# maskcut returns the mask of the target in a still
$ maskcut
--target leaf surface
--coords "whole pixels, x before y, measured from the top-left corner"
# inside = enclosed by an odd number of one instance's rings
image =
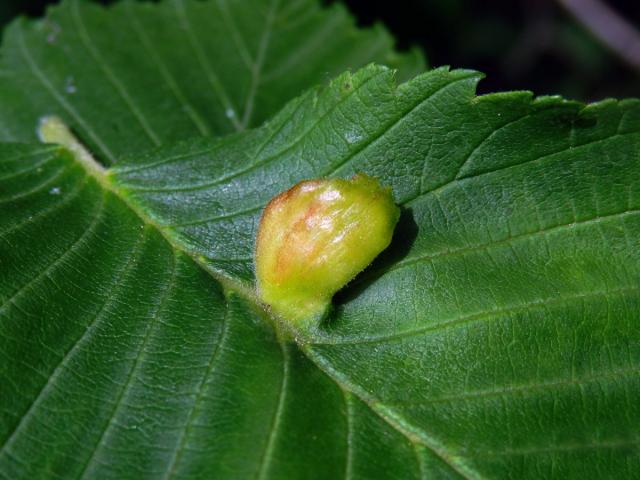
[[[119,197],[89,177],[71,155],[58,148],[4,143],[0,148],[0,229],[0,256],[3,266],[0,275],[0,340],[2,388],[0,478],[306,478],[310,470],[317,479],[343,476],[348,458],[369,470],[368,457],[348,453],[347,441],[373,452],[391,449],[398,453],[382,465],[396,476],[416,470],[411,443],[312,365],[294,345],[280,344],[262,312],[232,291],[226,290],[189,257],[166,241],[157,229],[141,220]],[[358,414],[364,429],[350,435],[349,419]]]
[[[144,153],[132,153],[103,175],[89,176],[71,154],[59,147],[11,143],[0,145],[0,341],[2,392],[0,399],[0,476],[7,478],[400,478],[632,478],[640,466],[637,427],[640,422],[640,333],[640,105],[637,100],[606,101],[587,106],[553,97],[535,99],[527,92],[475,96],[478,72],[436,69],[397,87],[391,70],[372,65],[295,98],[261,128],[218,139],[189,140]],[[391,247],[334,300],[335,310],[316,333],[299,332],[295,343],[279,340],[272,318],[253,296],[252,249],[260,210],[273,195],[308,177],[352,175],[360,170],[391,186],[404,212]]]
[[[54,114],[62,117],[105,164],[113,164],[119,156],[173,141],[198,136],[216,136],[258,125],[275,113],[289,100],[322,79],[375,61],[399,68],[401,77],[408,78],[424,69],[424,59],[415,49],[403,55],[395,52],[389,35],[380,26],[358,31],[342,5],[321,8],[315,0],[290,1],[278,0],[220,0],[203,2],[194,0],[166,0],[158,4],[124,1],[107,8],[80,0],[68,0],[50,10],[43,21],[15,21],[5,33],[0,75],[0,140],[34,141],[34,127],[41,116]]]
[[[114,179],[140,208],[147,209],[159,225],[214,271],[251,284],[250,252],[261,207],[274,194],[303,178],[364,172],[378,176],[392,186],[404,213],[393,247],[340,296],[334,313],[320,333],[302,348],[326,372],[395,427],[436,453],[458,473],[470,477],[586,476],[597,470],[604,476],[629,476],[639,461],[635,426],[638,422],[638,312],[640,288],[640,109],[637,101],[607,101],[588,106],[548,97],[533,100],[527,92],[474,97],[478,73],[437,69],[396,88],[390,71],[372,66],[353,75],[345,74],[325,89],[303,96],[252,137],[248,136],[206,146],[201,142],[126,160],[113,171]],[[219,178],[214,174],[229,158],[240,168]],[[193,177],[194,165],[213,179],[202,183]],[[230,231],[235,242],[215,242]],[[312,114],[315,122],[301,120]]]

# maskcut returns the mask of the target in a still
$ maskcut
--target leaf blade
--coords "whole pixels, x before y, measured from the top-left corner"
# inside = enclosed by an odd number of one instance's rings
[[[286,148],[264,147],[262,137],[273,138],[267,128],[255,132],[258,149],[286,152],[269,164],[274,172],[295,171],[292,179],[262,172],[267,178],[290,184],[346,164],[346,172],[374,173],[389,182],[407,211],[396,251],[392,250],[341,295],[325,329],[304,350],[331,377],[367,403],[390,424],[417,438],[462,476],[486,478],[511,474],[518,461],[536,462],[549,474],[554,467],[568,476],[587,475],[588,469],[610,469],[623,477],[632,470],[636,440],[625,424],[633,424],[637,411],[627,404],[624,409],[603,419],[590,401],[580,402],[573,389],[613,410],[629,395],[637,395],[635,352],[628,359],[623,353],[639,341],[631,326],[636,316],[639,278],[638,233],[640,122],[624,120],[638,117],[638,101],[604,102],[588,106],[555,98],[532,99],[529,93],[516,93],[473,97],[476,75],[435,70],[397,88],[396,95],[380,95],[382,81],[369,83],[370,71],[340,78],[316,97],[299,99],[316,108],[317,102],[340,103],[339,93],[345,81],[364,84],[358,95],[364,107],[347,98],[321,133],[329,149],[313,149],[313,130],[293,131],[276,141],[299,145],[299,164]],[[198,194],[205,205],[218,198],[215,189],[165,191],[144,188],[155,184],[153,168],[131,177],[113,170],[117,184],[158,217],[158,221],[193,248],[206,231],[187,234],[169,220],[199,209]],[[396,114],[381,127],[383,135],[369,131],[361,151],[335,148],[347,132],[334,122],[352,106],[351,117],[363,119],[391,108],[381,99],[394,98]],[[220,186],[220,191],[239,190],[247,203],[268,196],[282,188],[241,175]],[[558,401],[564,416],[544,416],[526,425],[531,437],[510,428],[520,408],[539,416],[532,405],[541,395],[540,402]],[[238,138],[198,159],[198,165],[217,165],[219,151],[252,151],[253,143]],[[188,185],[190,160],[178,160],[170,178]],[[239,209],[245,217],[237,230],[245,231],[255,225],[259,209]],[[592,446],[597,452],[591,464],[573,452]],[[244,276],[231,270],[224,273],[238,280],[252,282],[250,271]],[[539,337],[547,340],[532,350],[527,339]],[[559,441],[541,449],[549,432]],[[606,383],[607,395],[597,396],[594,387]],[[252,185],[259,185],[255,199],[246,199]],[[502,411],[496,406],[508,396],[511,404]],[[494,433],[489,426],[498,424],[508,430]],[[433,355],[431,367],[423,363],[428,351]],[[590,438],[595,424],[603,438]],[[272,128],[287,132],[276,117]],[[490,414],[480,408],[492,400]],[[222,266],[210,257],[213,271]],[[459,424],[448,424],[446,420],[457,416]],[[396,171],[421,173],[414,178]],[[286,123],[293,122],[288,113],[281,116]],[[517,475],[532,474],[525,466]],[[207,247],[195,251],[206,256]],[[615,321],[607,309],[618,313]]]
[[[34,141],[33,126],[42,115],[57,115],[64,119],[106,165],[114,164],[120,155],[199,135],[218,136],[260,124],[278,110],[292,97],[316,83],[320,71],[335,73],[375,61],[385,61],[402,69],[407,76],[424,68],[424,62],[416,52],[404,55],[394,53],[389,35],[381,29],[357,30],[342,6],[335,5],[325,10],[311,0],[298,4],[288,15],[306,12],[303,16],[285,18],[275,10],[287,7],[270,0],[257,0],[249,9],[245,2],[230,0],[215,2],[172,0],[154,6],[131,2],[121,2],[107,8],[77,0],[69,0],[50,10],[45,20],[34,22],[16,21],[5,33],[3,65],[11,74],[0,80],[0,123],[4,141]],[[324,40],[304,54],[304,67],[294,58],[276,84],[262,75],[263,66],[277,64],[290,56],[289,45],[307,46],[318,28],[324,29]],[[371,44],[380,46],[372,51],[366,50]],[[93,115],[104,111],[104,116]]]
[[[1,190],[8,183],[21,186],[27,194],[0,205],[0,256],[4,261],[0,275],[1,375],[5,381],[1,398],[0,471],[6,477],[61,476],[115,478],[204,478],[210,476],[253,478],[258,474],[266,478],[307,478],[310,467],[318,478],[339,475],[345,470],[346,415],[341,390],[307,360],[294,345],[282,345],[256,305],[220,285],[192,259],[173,246],[113,193],[86,173],[84,164],[62,149],[32,145],[0,144]],[[57,190],[32,188],[61,167],[65,173],[57,183]],[[388,442],[388,427],[381,425],[367,438],[369,447]]]

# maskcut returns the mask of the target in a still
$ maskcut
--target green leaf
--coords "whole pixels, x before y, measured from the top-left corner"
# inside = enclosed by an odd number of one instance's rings
[[[374,452],[397,451],[397,455],[381,466],[397,473],[415,470],[410,443],[324,375],[292,345],[280,345],[262,311],[212,279],[194,261],[167,242],[156,228],[145,223],[116,195],[89,177],[72,156],[58,148],[3,144],[0,148],[0,259],[1,371],[0,477],[13,479],[50,477],[81,478],[306,478],[309,470],[318,478],[337,478],[345,471],[348,437]],[[345,408],[361,419],[363,428],[351,437]]]
[[[416,50],[401,55],[393,51],[391,38],[380,25],[368,30],[357,30],[341,4],[322,9],[316,0],[287,1],[281,0],[220,0],[203,2],[192,0],[166,0],[157,5],[125,1],[108,8],[78,0],[70,0],[50,9],[45,20],[34,22],[17,21],[6,30],[0,68],[0,141],[34,141],[34,126],[42,115],[57,115],[63,118],[106,165],[112,164],[120,156],[169,142],[200,135],[215,136],[258,125],[279,110],[289,100],[323,79],[374,61],[399,68],[402,78],[409,78],[424,69],[424,60]]]
[[[419,474],[474,478],[629,477],[639,465],[636,430],[640,415],[638,400],[640,239],[640,108],[637,101],[608,101],[586,107],[554,98],[532,99],[527,92],[474,97],[475,72],[436,70],[396,89],[390,71],[373,66],[299,98],[264,128],[224,140],[197,140],[127,160],[98,181],[87,179],[77,161],[59,150],[5,145],[3,157],[2,278],[5,373],[8,394],[2,396],[6,430],[0,470],[12,478],[36,476],[45,471],[91,477],[193,477],[332,478],[345,473],[355,478],[417,478]],[[216,205],[230,214],[270,195],[287,182],[322,173],[347,174],[363,169],[391,183],[405,212],[393,249],[339,297],[334,314],[317,337],[298,339],[302,351],[293,345],[279,346],[265,315],[247,288],[252,279],[240,263],[215,261],[236,251],[246,233],[248,246],[258,209],[234,226],[189,236],[166,222],[194,218]]]
[[[392,250],[341,295],[334,313],[318,338],[302,338],[304,352],[324,371],[407,437],[438,455],[458,473],[473,478],[532,477],[631,476],[640,463],[636,426],[640,420],[638,371],[640,336],[637,329],[640,303],[640,101],[605,101],[589,106],[547,97],[534,100],[525,92],[474,97],[478,73],[437,69],[395,89],[392,72],[373,67],[337,79],[329,88],[301,97],[263,128],[250,135],[212,143],[194,142],[122,162],[111,175],[133,204],[146,211],[163,230],[212,270],[244,282],[252,283],[250,256],[253,235],[262,204],[272,195],[303,178],[366,172],[391,185],[404,212]]]
[[[633,478],[640,467],[640,330],[640,101],[606,101],[587,106],[553,97],[535,99],[527,92],[475,96],[476,72],[437,69],[396,87],[393,71],[373,65],[302,94],[262,127],[220,139],[193,139],[145,153],[134,152],[104,173],[79,153],[48,145],[0,144],[0,435],[0,478],[351,478],[532,478]],[[305,178],[348,175],[364,171],[391,186],[403,212],[391,248],[334,299],[334,311],[313,337],[298,332],[294,342],[284,341],[273,317],[253,296],[252,250],[259,212],[271,196]],[[126,152],[128,136],[114,141]]]

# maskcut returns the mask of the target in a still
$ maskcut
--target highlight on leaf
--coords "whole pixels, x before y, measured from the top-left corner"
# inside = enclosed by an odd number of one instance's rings
[[[259,296],[280,317],[298,327],[309,329],[316,325],[325,313],[333,295],[352,279],[389,245],[399,216],[399,208],[394,204],[391,189],[381,186],[377,179],[359,173],[351,179],[320,179],[303,181],[272,199],[264,210],[259,227],[255,253],[255,262]]]

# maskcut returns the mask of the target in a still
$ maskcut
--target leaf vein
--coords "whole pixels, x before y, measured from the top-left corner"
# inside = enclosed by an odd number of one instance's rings
[[[51,96],[84,130],[100,149],[105,156],[109,159],[111,163],[115,163],[115,157],[108,147],[99,136],[74,107],[64,98],[59,94],[35,61],[26,45],[24,38],[24,32],[21,24],[19,24],[18,33],[18,42],[20,47],[20,51],[34,76]]]
[[[543,299],[471,314],[456,317],[433,324],[388,335],[350,338],[334,341],[326,339],[313,341],[312,345],[355,345],[381,343],[400,340],[411,337],[439,331],[478,321],[482,321],[492,319],[508,313],[516,313],[522,311],[575,301],[610,295],[620,295],[631,294],[640,292],[640,287],[633,286],[616,289],[594,291],[585,293]]]
[[[129,188],[133,191],[150,192],[169,192],[197,190],[217,185],[238,177],[281,158],[283,154],[290,151],[295,147],[313,130],[325,119],[359,90],[363,88],[369,82],[383,73],[379,72],[364,81],[361,85],[351,91],[332,106],[297,137],[284,148],[273,154],[242,169],[219,178],[211,182],[167,189],[168,188]],[[283,121],[281,127],[275,130],[263,144],[253,158],[256,159],[273,138],[287,123]],[[295,115],[299,108],[305,105],[301,101],[297,108],[292,112],[291,116]],[[181,157],[170,160],[173,161],[181,159]],[[162,161],[161,164],[170,163]],[[132,170],[126,170],[127,173]],[[206,151],[204,153],[210,153]]]
[[[237,111],[234,107],[230,99],[213,68],[207,59],[203,50],[194,31],[184,6],[184,0],[176,0],[175,5],[176,11],[187,34],[191,46],[195,54],[196,58],[223,107],[228,111],[233,112]],[[227,117],[237,131],[243,130],[241,123],[237,120],[237,115],[227,115]]]
[[[361,400],[377,415],[411,442],[425,446],[453,470],[467,480],[482,480],[481,476],[467,466],[459,456],[451,455],[436,438],[430,436],[426,431],[412,426],[398,413],[392,407],[387,407],[361,387],[350,381],[347,376],[335,369],[332,364],[318,352],[314,351],[312,343],[301,346],[304,353],[322,370],[333,379],[340,388],[355,395]]]
[[[115,424],[115,419],[124,399],[130,388],[136,372],[139,367],[146,346],[159,316],[170,293],[175,286],[176,276],[176,255],[174,251],[171,257],[172,261],[171,266],[171,274],[158,298],[158,301],[155,306],[145,329],[144,337],[137,350],[133,365],[130,369],[124,384],[118,393],[108,419],[96,443],[95,443],[91,454],[85,463],[79,475],[79,479],[83,480],[96,462],[96,455],[103,443],[107,435]]]
[[[159,146],[161,142],[158,136],[153,130],[146,117],[137,106],[122,83],[111,68],[107,64],[98,49],[92,41],[88,33],[79,9],[79,0],[72,1],[72,11],[74,20],[81,40],[95,62],[103,72],[123,100],[125,104],[139,123],[145,133],[156,146]]]
[[[63,263],[67,257],[76,252],[86,241],[89,235],[93,233],[103,215],[104,211],[105,196],[103,192],[101,200],[98,204],[98,208],[93,212],[91,216],[93,220],[85,231],[66,249],[62,255],[58,257],[34,278],[15,291],[0,307],[0,313],[4,312],[9,305],[15,303],[16,299],[42,279],[56,269],[59,265]]]
[[[231,32],[231,35],[238,49],[240,56],[248,69],[250,69],[254,61],[250,54],[245,41],[244,40],[242,33],[237,26],[229,8],[226,0],[217,0],[216,4],[225,18],[225,23],[229,28]]]
[[[0,198],[0,205],[4,204],[28,197],[45,189],[49,185],[60,179],[62,177],[67,173],[67,168],[63,166],[54,171],[54,174],[48,177],[30,189],[21,191],[20,193],[15,195],[3,198]]]
[[[489,132],[473,149],[464,159],[453,178],[455,179],[459,179],[464,169],[468,164],[471,160],[477,151],[479,151],[482,147],[484,145],[499,132],[509,127],[514,124],[533,116],[539,112],[533,112],[524,115],[512,120]]]
[[[88,177],[83,175],[83,180],[80,182],[66,195],[62,201],[55,203],[49,207],[40,211],[34,215],[26,218],[22,221],[12,225],[5,230],[0,232],[0,238],[3,238],[12,233],[20,229],[25,225],[30,224],[51,214],[70,203],[78,197],[83,188],[87,183]]]
[[[369,140],[359,148],[348,155],[337,164],[332,166],[328,171],[324,172],[321,176],[330,176],[334,174],[348,162],[367,148],[381,140],[386,134],[394,129],[404,119],[427,102],[431,98],[438,93],[458,82],[466,80],[470,77],[465,75],[465,77],[454,80],[430,93],[427,97],[422,99],[408,111],[402,113],[395,121],[388,125],[380,132]],[[263,203],[240,211],[232,212],[228,214],[220,215],[192,221],[165,225],[173,228],[198,225],[232,218],[260,210],[264,207]]]
[[[508,245],[518,241],[525,240],[542,236],[546,237],[549,233],[560,232],[578,227],[596,225],[615,219],[624,218],[637,215],[640,211],[640,209],[631,209],[626,211],[600,216],[596,216],[591,218],[553,226],[539,230],[511,236],[504,239],[479,245],[448,250],[433,254],[404,259],[387,270],[388,273],[419,263],[428,262],[440,258],[449,258],[466,254],[490,249],[496,247]]]
[[[370,147],[375,145],[384,139],[386,135],[398,128],[402,123],[406,119],[436,96],[457,83],[464,81],[474,77],[476,73],[471,73],[449,81],[445,84],[434,91],[429,93],[426,97],[420,99],[408,109],[399,114],[397,118],[384,127],[381,131],[374,135],[344,158],[332,166],[320,176],[331,176],[336,174],[339,170],[343,168],[358,155],[362,154]]]
[[[429,190],[399,202],[403,205],[407,205],[423,198],[428,195],[439,193],[447,188],[460,182],[467,181],[491,175],[508,170],[517,168],[540,162],[569,151],[578,149],[593,145],[613,139],[633,135],[638,135],[639,132],[635,131],[620,134],[616,134],[577,145],[572,144],[561,150],[544,155],[518,163],[508,165],[491,170],[485,171],[477,174],[459,178],[453,178]]]
[[[0,176],[0,181],[4,182],[24,174],[31,172],[53,160],[56,157],[52,156],[49,156],[40,161],[30,165],[26,168],[14,171],[10,174],[4,176]],[[56,148],[50,148],[34,152],[28,155],[19,155],[14,157],[4,158],[2,160],[3,163],[28,158],[36,157],[43,154],[52,152],[56,150]]]
[[[195,400],[191,408],[186,422],[181,430],[180,434],[163,479],[167,480],[175,475],[175,472],[186,446],[186,441],[202,400],[205,398],[204,391],[207,379],[211,377],[219,364],[218,360],[222,351],[223,346],[227,338],[229,327],[230,306],[227,298],[225,313],[222,322],[222,331],[219,338],[214,347],[210,356],[207,368],[196,389],[196,395]]]
[[[117,274],[109,293],[101,306],[80,336],[67,351],[63,356],[24,414],[21,416],[20,420],[0,449],[0,456],[6,449],[10,449],[17,435],[28,422],[38,407],[54,387],[55,383],[65,369],[71,359],[95,330],[102,319],[103,315],[114,302],[117,294],[122,288],[121,280],[127,276],[131,268],[138,256],[140,244],[143,243],[146,231],[138,239],[132,248],[129,255],[126,255],[124,264]]]
[[[637,376],[640,372],[640,368],[629,368],[625,369],[612,370],[597,374],[590,375],[580,378],[574,377],[567,379],[555,380],[537,383],[518,385],[509,385],[496,389],[472,391],[448,395],[437,397],[427,398],[422,401],[397,403],[398,406],[423,405],[461,401],[473,400],[481,398],[489,398],[507,396],[544,390],[552,390],[562,387],[578,386],[591,383],[602,381],[614,380],[620,377]]]
[[[345,480],[349,480],[353,478],[354,439],[353,437],[354,427],[354,420],[353,401],[350,393],[343,389],[342,390],[345,407],[345,413],[347,422],[346,451],[345,472],[344,476]]]
[[[164,63],[158,50],[150,40],[142,24],[135,13],[133,3],[126,1],[126,11],[137,34],[140,39],[143,46],[149,54],[169,89],[180,104],[183,110],[201,134],[205,136],[210,136],[211,132],[206,123],[201,117],[197,111],[187,99],[177,82]]]
[[[264,450],[257,476],[257,480],[267,480],[268,472],[275,450],[275,445],[278,432],[281,426],[282,418],[284,410],[285,399],[289,381],[289,366],[290,358],[287,346],[282,341],[278,341],[282,352],[283,364],[283,369],[281,387],[279,392],[278,403],[272,419],[271,427],[269,433],[266,446]]]
[[[264,62],[271,36],[273,27],[273,23],[276,16],[279,0],[271,0],[269,11],[266,18],[264,31],[261,37],[255,62],[253,64],[251,70],[251,79],[249,91],[245,104],[245,107],[241,124],[242,128],[245,129],[249,126],[253,113],[254,104],[260,82],[260,75]]]

